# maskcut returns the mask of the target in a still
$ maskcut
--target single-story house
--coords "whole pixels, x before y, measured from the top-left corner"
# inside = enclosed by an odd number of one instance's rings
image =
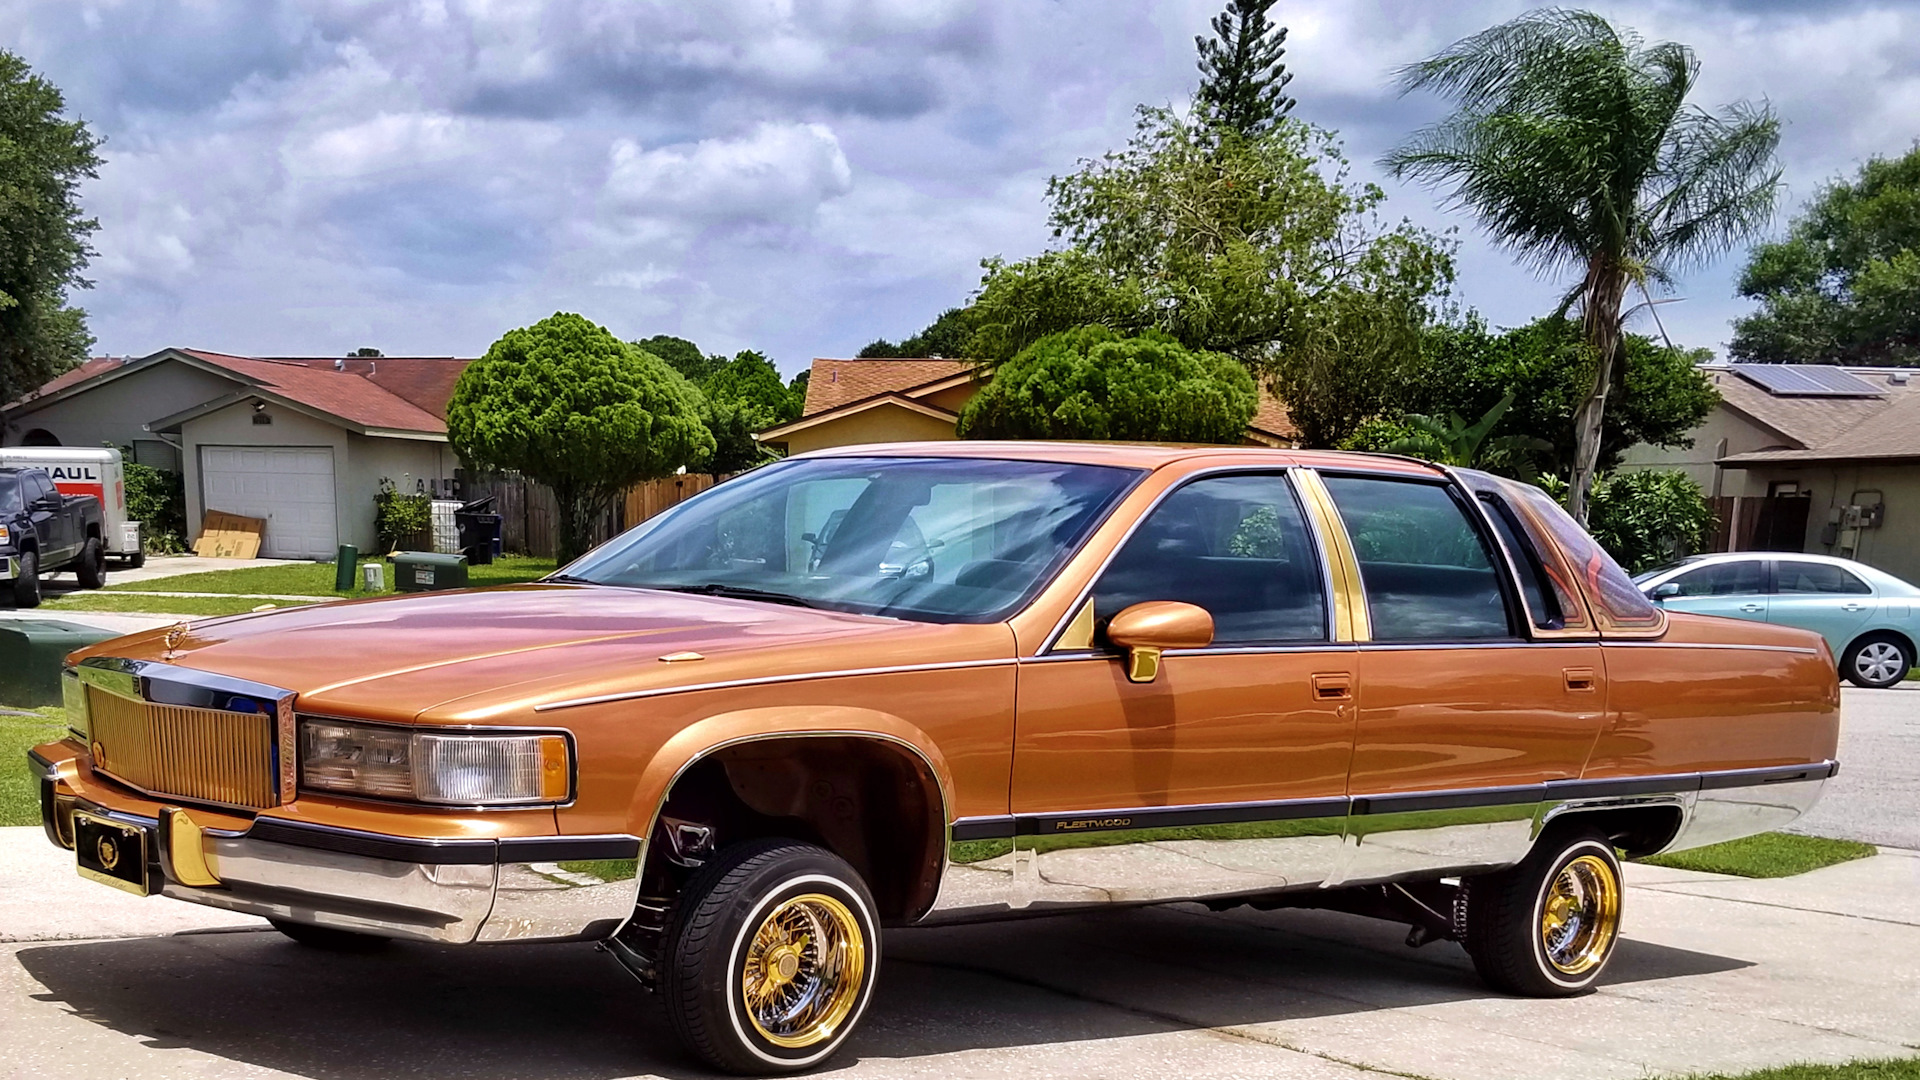
[[[764,431],[755,436],[762,442],[795,454],[822,448],[880,442],[955,439],[959,411],[991,376],[971,362],[936,358],[892,359],[820,359],[812,361],[802,415],[797,420]],[[1280,447],[1296,446],[1299,434],[1282,404],[1264,390],[1246,436],[1249,443]]]
[[[130,448],[137,463],[183,472],[189,534],[195,536],[208,509],[267,520],[261,555],[285,558],[330,558],[342,542],[370,551],[375,546],[374,499],[383,478],[404,491],[451,495],[456,458],[448,444],[444,416],[456,380],[470,360],[447,357],[245,357],[194,349],[169,348],[140,358],[96,358],[0,410],[0,445],[111,445]]]
[[[1714,550],[1779,550],[1829,554],[1855,559],[1913,581],[1920,581],[1920,369],[1720,363],[1702,368],[1723,399],[1692,434],[1692,449],[1661,450],[1642,444],[1623,455],[1623,468],[1679,468],[1691,475],[1712,498],[1720,522]]]

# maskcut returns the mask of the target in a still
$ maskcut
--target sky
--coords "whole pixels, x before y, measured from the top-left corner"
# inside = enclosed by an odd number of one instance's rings
[[[1138,103],[1184,105],[1197,83],[1194,42],[1221,0],[701,0],[573,0],[546,4],[500,0],[0,0],[0,43],[56,83],[104,143],[100,177],[83,188],[84,208],[100,222],[84,305],[101,355],[141,355],[172,345],[256,355],[331,355],[371,346],[391,355],[477,355],[505,331],[562,310],[579,312],[630,339],[668,332],[715,353],[757,348],[790,374],[818,356],[848,356],[876,337],[907,337],[977,287],[983,256],[1024,257],[1048,246],[1046,179],[1126,142]],[[1593,7],[1650,39],[1689,43],[1702,62],[1696,104],[1768,99],[1782,120],[1783,215],[1873,154],[1902,154],[1920,133],[1920,4],[1802,0],[1652,0]],[[1442,115],[1441,102],[1393,92],[1391,71],[1526,8],[1488,0],[1281,0],[1296,116],[1340,133],[1356,179],[1383,185],[1386,217],[1459,232],[1458,301],[1503,326],[1549,312],[1569,282],[1536,277],[1428,189],[1385,179],[1375,162],[1410,132]],[[1733,295],[1744,249],[1687,275],[1660,315],[1676,344],[1720,348],[1749,304]]]

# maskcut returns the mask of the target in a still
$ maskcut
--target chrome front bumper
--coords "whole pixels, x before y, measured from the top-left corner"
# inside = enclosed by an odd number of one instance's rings
[[[638,891],[638,876],[614,879],[563,869],[560,862],[585,861],[639,865],[642,842],[633,836],[603,836],[438,840],[406,838],[262,817],[244,832],[196,829],[203,868],[159,841],[161,821],[60,792],[58,767],[30,754],[40,788],[43,826],[55,845],[71,848],[71,814],[76,809],[147,830],[155,839],[149,876],[160,895],[243,913],[383,936],[453,943],[509,941],[597,940],[611,936],[633,913]],[[197,871],[213,875],[219,885],[203,887],[182,883]]]

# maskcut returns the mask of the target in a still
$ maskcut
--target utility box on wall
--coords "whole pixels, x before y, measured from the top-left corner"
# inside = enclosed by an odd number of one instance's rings
[[[404,551],[393,553],[390,558],[394,566],[395,590],[401,592],[413,592],[465,588],[468,583],[468,562],[465,556],[432,552]]]

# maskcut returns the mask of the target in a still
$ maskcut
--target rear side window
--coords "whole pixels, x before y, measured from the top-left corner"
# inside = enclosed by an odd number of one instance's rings
[[[1521,538],[1519,526],[1511,511],[1496,495],[1481,495],[1480,499],[1487,509],[1487,516],[1514,566],[1521,585],[1523,600],[1533,625],[1544,630],[1565,629],[1565,620],[1551,581],[1540,558],[1531,546]]]
[[[1508,487],[1523,504],[1525,511],[1552,534],[1555,542],[1580,577],[1583,591],[1593,607],[1594,617],[1604,635],[1608,631],[1658,630],[1664,623],[1662,611],[1644,596],[1623,569],[1545,492],[1534,486],[1510,483]]]
[[[1274,474],[1214,476],[1189,483],[1161,502],[1141,524],[1103,574],[1093,594],[1096,620],[1102,624],[1130,605],[1155,599],[1192,603],[1209,611],[1215,623],[1215,646],[1321,642],[1327,639],[1326,602],[1318,552],[1309,538],[1302,510],[1285,476]]]
[[[1756,559],[1745,559],[1711,564],[1682,574],[1669,582],[1679,588],[1679,597],[1696,597],[1759,594],[1764,591],[1763,563]]]
[[[1513,636],[1494,563],[1482,534],[1473,527],[1465,509],[1444,486],[1417,482],[1327,475],[1322,477],[1352,540],[1366,595],[1374,641],[1451,641],[1505,638]]]
[[[1872,590],[1864,581],[1842,568],[1834,565],[1781,559],[1777,564],[1777,592],[1781,594],[1836,594],[1859,595],[1871,594]]]

